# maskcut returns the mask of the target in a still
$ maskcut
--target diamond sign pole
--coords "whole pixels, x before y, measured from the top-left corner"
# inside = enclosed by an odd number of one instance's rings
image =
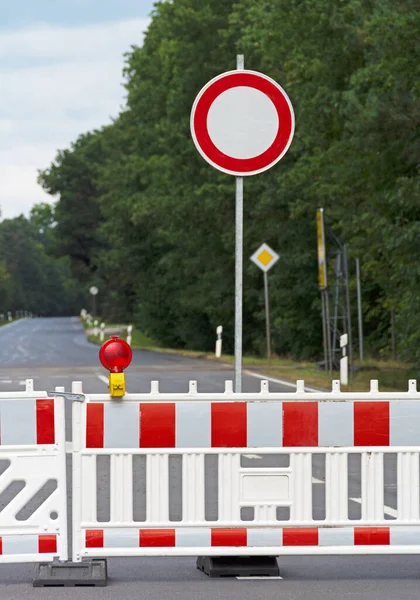
[[[268,272],[277,261],[279,257],[267,244],[262,244],[251,257],[251,261],[259,267],[264,273],[264,291],[265,303],[266,327],[267,359],[271,358],[271,341],[270,318],[269,305],[268,282]]]
[[[266,324],[266,333],[267,355],[267,359],[271,359],[271,343],[270,320],[269,305],[268,282],[268,276],[267,272],[264,272],[264,288],[265,302]]]

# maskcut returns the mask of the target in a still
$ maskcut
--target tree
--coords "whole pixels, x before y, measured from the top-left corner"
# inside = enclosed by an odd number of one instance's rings
[[[207,166],[194,148],[189,132],[189,115],[194,98],[203,85],[216,74],[234,68],[236,53],[245,53],[246,67],[267,73],[286,89],[296,112],[296,134],[289,152],[274,169],[246,181],[244,224],[244,345],[247,352],[264,352],[264,310],[261,275],[247,259],[264,240],[281,255],[270,277],[274,352],[312,359],[321,356],[321,322],[317,279],[315,210],[322,205],[328,225],[348,243],[351,264],[355,255],[362,258],[366,340],[372,353],[389,352],[389,314],[394,311],[401,355],[419,356],[419,269],[412,255],[418,251],[420,142],[419,137],[420,14],[415,0],[324,0],[237,0],[177,0],[156,3],[144,44],[128,51],[124,73],[128,103],[111,125],[81,136],[68,150],[60,151],[51,167],[39,175],[43,187],[58,198],[54,214],[57,225],[51,230],[57,255],[71,257],[74,274],[83,285],[96,282],[102,287],[103,310],[110,318],[135,320],[136,325],[164,344],[203,349],[212,349],[216,325],[224,324],[226,350],[233,349],[234,293],[234,179]]]

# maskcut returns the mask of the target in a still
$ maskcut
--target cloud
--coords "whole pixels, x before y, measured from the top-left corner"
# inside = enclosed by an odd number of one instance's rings
[[[35,202],[52,200],[36,184],[37,170],[46,168],[54,158],[58,148],[66,148],[79,134],[106,124],[117,114],[124,103],[124,89],[122,85],[123,54],[133,45],[141,45],[149,19],[132,19],[126,21],[83,27],[70,28],[45,26],[0,34],[0,78],[3,84],[0,99],[0,204],[2,217],[12,217],[23,212],[27,214]]]
[[[10,58],[50,59],[54,61],[74,61],[79,59],[84,62],[97,58],[104,54],[109,55],[110,51],[118,55],[128,50],[130,44],[141,43],[143,33],[148,23],[149,19],[134,19],[126,21],[73,28],[55,27],[49,25],[39,26],[33,29],[24,29],[13,32],[3,32],[0,36],[0,59]]]
[[[0,185],[0,196],[2,200],[1,207],[1,218],[12,218],[21,214],[28,214],[31,208],[36,203],[53,201],[52,197],[45,193],[40,186],[36,186],[37,172],[37,168],[30,164],[21,164],[17,165],[13,164],[2,164],[1,168],[2,174]]]
[[[6,1],[1,2],[1,10],[0,30],[21,28],[26,25],[32,26],[37,23],[53,23],[58,25],[71,26],[94,24],[100,19],[101,23],[120,21],[149,15],[153,8],[154,0],[73,0],[69,1],[63,0],[19,0],[18,2]]]

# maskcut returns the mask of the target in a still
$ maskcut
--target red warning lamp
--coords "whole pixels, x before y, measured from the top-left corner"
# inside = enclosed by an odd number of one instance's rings
[[[132,359],[132,351],[130,345],[119,337],[114,335],[101,346],[99,353],[99,357],[102,365],[110,371],[109,380],[109,385],[111,396],[124,396],[125,392],[125,383],[123,371],[128,367]]]
[[[132,358],[132,350],[128,343],[118,337],[118,336],[114,335],[100,347],[99,356],[100,360],[103,366],[111,372],[120,373],[130,365]]]

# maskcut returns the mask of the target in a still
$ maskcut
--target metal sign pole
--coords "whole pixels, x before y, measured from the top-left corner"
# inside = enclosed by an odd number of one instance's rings
[[[329,309],[327,281],[326,249],[325,242],[324,215],[323,208],[318,208],[316,214],[317,236],[318,270],[319,288],[320,288],[322,303],[322,321],[323,335],[324,353],[325,371],[329,370],[331,372],[332,367],[331,360],[331,353],[329,313]]]
[[[344,266],[344,270],[346,285],[346,304],[347,316],[348,350],[348,354],[349,368],[350,378],[352,378],[354,369],[353,361],[352,348],[351,314],[350,309],[349,279],[348,263],[347,252],[347,244],[344,244],[343,251]]]
[[[264,242],[254,253],[250,258],[263,272],[264,280],[264,298],[265,304],[266,326],[266,349],[267,358],[271,359],[271,335],[270,318],[269,301],[268,278],[268,272],[280,257]]]
[[[236,204],[235,217],[236,221],[235,236],[235,337],[234,350],[235,356],[234,360],[235,382],[235,393],[242,393],[242,312],[243,308],[242,304],[243,298],[243,177],[236,177]],[[237,55],[237,70],[244,70],[244,55]]]
[[[362,364],[364,359],[363,350],[363,325],[362,316],[361,293],[360,270],[359,258],[356,258],[356,266],[357,288],[357,292],[358,314],[358,321],[359,343],[359,359]]]
[[[270,322],[269,302],[268,285],[268,275],[267,271],[264,271],[264,283],[265,301],[266,323],[266,332],[267,354],[267,358],[270,359],[271,357],[271,345]]]
[[[324,357],[324,363],[325,371],[328,371],[328,361],[327,338],[327,332],[326,313],[325,300],[323,291],[321,291],[322,309],[322,321],[323,335]]]
[[[92,309],[93,317],[97,316],[96,315],[96,296],[98,293],[98,288],[95,286],[91,286],[89,290],[90,295],[91,293],[92,299]]]
[[[277,82],[264,74],[252,71],[244,71],[244,55],[236,55],[236,69],[216,76],[203,87],[197,95],[193,104],[190,116],[190,128],[193,141],[198,151],[205,160],[215,168],[225,173],[236,177],[235,240],[235,316],[234,339],[235,359],[234,364],[235,392],[241,392],[242,388],[243,280],[243,177],[259,174],[277,164],[287,151],[293,138],[295,122],[292,104],[286,93]],[[255,91],[260,92],[260,98],[266,97],[267,102],[260,99],[255,103]],[[215,112],[211,109],[217,100],[219,109]],[[278,141],[266,147],[271,138]],[[235,90],[235,94],[224,94],[228,90]],[[238,155],[245,154],[243,159],[238,159]],[[207,143],[210,137],[212,144]]]
[[[333,360],[331,342],[330,318],[329,304],[329,300],[328,289],[323,290],[325,306],[326,323],[327,345],[328,367],[329,372],[332,373],[333,367]]]
[[[236,177],[236,220],[235,243],[235,362],[235,392],[240,393],[242,390],[242,306],[243,284],[243,177]]]

